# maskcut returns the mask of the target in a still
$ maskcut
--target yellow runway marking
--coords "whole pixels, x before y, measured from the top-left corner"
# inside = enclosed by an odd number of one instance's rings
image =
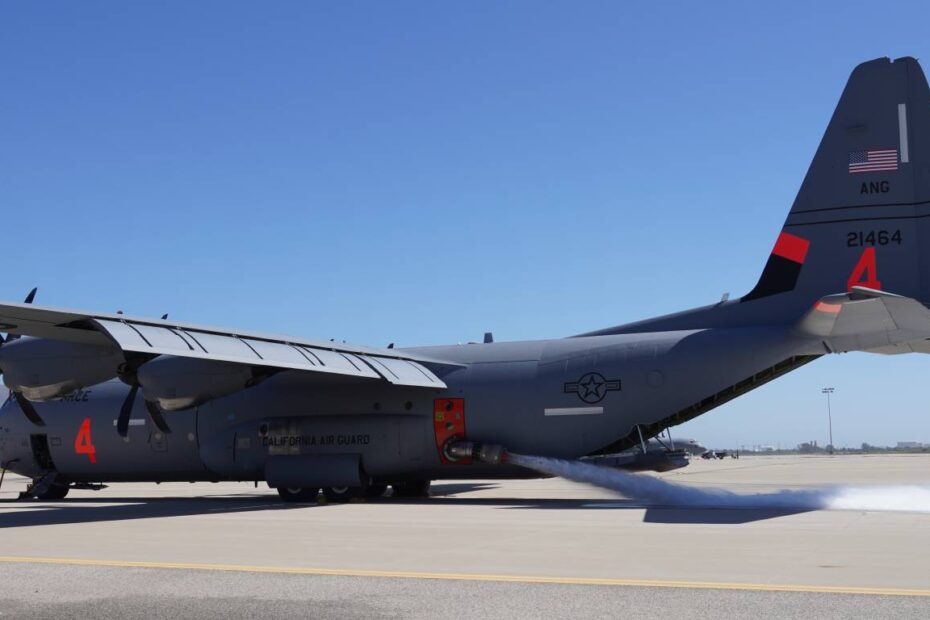
[[[0,556],[0,563],[39,564],[52,565],[158,569],[281,574],[318,576],[369,577],[403,579],[417,579],[569,585],[735,590],[769,592],[781,592],[930,597],[930,589],[908,589],[873,587],[829,586],[725,582],[688,581],[545,576],[398,571],[243,565],[85,559]]]

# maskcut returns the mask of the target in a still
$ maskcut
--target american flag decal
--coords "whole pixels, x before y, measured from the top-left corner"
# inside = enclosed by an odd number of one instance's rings
[[[898,153],[897,149],[884,149],[880,150],[858,151],[849,153],[849,157],[848,170],[850,174],[883,171],[894,171],[898,169]]]

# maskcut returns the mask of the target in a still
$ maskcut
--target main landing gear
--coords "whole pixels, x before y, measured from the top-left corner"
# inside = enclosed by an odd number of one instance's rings
[[[359,487],[327,487],[323,488],[323,493],[327,500],[332,503],[344,503],[352,500],[361,498],[372,499],[382,497],[387,489],[387,484],[369,484]]]
[[[70,489],[69,485],[53,484],[46,490],[36,495],[35,497],[41,500],[61,500],[66,497]]]
[[[396,483],[392,485],[393,489],[393,497],[400,498],[424,498],[429,497],[429,492],[431,484],[431,480],[419,480],[417,481],[409,481],[401,483]]]
[[[315,502],[320,489],[318,488],[305,488],[301,487],[287,488],[279,488],[276,489],[283,501],[291,503],[298,503]]]
[[[52,471],[46,473],[40,477],[33,480],[27,487],[26,491],[20,493],[19,499],[25,499],[34,498],[45,501],[53,501],[65,499],[71,487],[66,483],[60,481],[57,472]]]
[[[370,483],[363,486],[345,487],[324,487],[322,491],[324,496],[329,503],[344,503],[359,499],[376,499],[384,496],[389,485],[381,483]],[[430,480],[420,480],[392,484],[393,492],[392,497],[399,498],[423,498],[429,496]],[[283,501],[291,503],[305,503],[316,502],[321,489],[314,487],[308,488],[297,487],[293,488],[277,488],[279,495]]]

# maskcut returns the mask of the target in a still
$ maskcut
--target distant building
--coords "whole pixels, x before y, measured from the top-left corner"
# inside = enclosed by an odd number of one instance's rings
[[[904,441],[902,442],[898,441],[896,447],[898,449],[920,449],[930,447],[930,444],[914,441]]]
[[[823,450],[817,446],[817,440],[812,440],[814,441],[801,443],[797,447],[798,452],[803,453],[813,453],[820,452]]]

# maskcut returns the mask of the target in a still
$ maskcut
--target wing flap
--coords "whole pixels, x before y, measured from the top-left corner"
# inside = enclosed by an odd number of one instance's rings
[[[0,304],[0,330],[16,334],[108,346],[117,345],[122,351],[154,355],[168,355],[275,368],[341,375],[366,380],[384,380],[399,386],[446,388],[445,383],[427,366],[461,367],[458,363],[432,359],[398,349],[383,349],[353,346],[343,343],[303,340],[251,332],[233,331],[170,321],[136,318],[118,314],[88,313],[23,304]]]
[[[170,328],[146,325],[141,325],[125,324],[124,326],[136,332],[144,342],[148,343],[152,346],[156,346],[162,348],[182,350],[190,350],[194,348],[175,331]],[[110,324],[116,323],[111,321]]]
[[[393,384],[417,387],[445,387],[444,383],[428,369],[418,363],[406,360],[366,356],[362,357],[368,362],[386,379]]]
[[[250,338],[242,338],[237,335],[225,335],[189,329],[176,331],[172,329],[96,318],[92,324],[109,336],[124,351],[157,355],[167,355],[267,367],[343,375],[369,379],[384,379],[397,384],[387,372],[378,372],[379,365],[366,363],[363,358],[354,354],[314,347],[287,344]],[[429,387],[444,387],[441,381],[439,386],[433,383]]]

